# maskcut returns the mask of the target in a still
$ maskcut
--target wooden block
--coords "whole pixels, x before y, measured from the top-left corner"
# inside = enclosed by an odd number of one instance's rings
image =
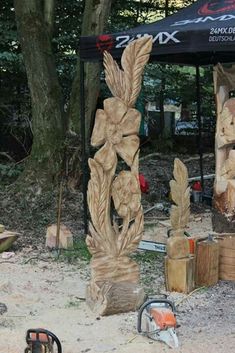
[[[188,239],[182,234],[182,236],[171,236],[167,241],[167,255],[172,259],[177,259],[186,258],[189,256],[190,252],[190,248]]]
[[[173,291],[187,293],[191,292],[194,288],[194,255],[187,258],[179,259],[172,259],[167,256],[165,258],[165,271],[166,289],[169,291]]]
[[[219,250],[219,278],[223,280],[230,280],[235,281],[235,236],[234,234],[230,235],[226,234],[227,235],[222,235],[222,236],[219,240],[220,249]]]
[[[206,240],[204,241],[198,242],[196,250],[196,269],[195,280],[197,286],[208,286],[213,285],[217,283],[219,278],[219,243],[216,241],[210,241]]]
[[[72,234],[68,228],[64,225],[62,224],[60,225],[59,244],[59,248],[63,248],[66,249],[73,246],[73,238]],[[55,223],[47,228],[46,239],[46,246],[50,248],[55,248],[56,246],[56,242],[57,226]]]

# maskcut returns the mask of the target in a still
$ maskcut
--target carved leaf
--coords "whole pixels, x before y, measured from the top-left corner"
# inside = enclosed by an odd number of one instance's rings
[[[98,253],[102,253],[105,254],[106,252],[105,243],[101,235],[100,235],[98,231],[97,233],[92,224],[92,223],[89,223],[89,235],[87,235],[86,239],[86,243],[91,254],[93,255]]]
[[[134,221],[131,225],[129,229],[127,230],[126,234],[123,234],[120,244],[119,249],[119,255],[121,256],[130,254],[132,251],[136,250],[141,239],[143,234],[143,230],[144,222],[142,208],[141,206],[136,217]]]
[[[117,97],[123,100],[124,100],[125,88],[125,83],[124,74],[123,70],[120,69],[117,63],[108,52],[104,51],[104,58],[105,76],[105,80],[110,90],[114,97]]]
[[[125,49],[122,56],[121,63],[124,70],[125,76],[125,97],[124,102],[129,106],[134,106],[135,103],[141,89],[142,75],[144,68],[145,64],[148,62],[150,54],[152,47],[152,37],[148,36],[134,41],[129,45]]]
[[[110,191],[109,182],[106,172],[105,174],[102,166],[93,159],[89,159],[89,166],[91,171],[91,175],[90,180],[88,184],[88,205],[90,212],[92,222],[93,226],[90,224],[89,230],[91,235],[95,237],[95,242],[88,238],[91,250],[94,254],[95,249],[102,251],[110,251],[110,244],[112,241],[111,234],[107,233],[107,221],[110,217],[109,213]],[[116,166],[112,169],[116,170]],[[112,174],[112,171],[109,172]]]
[[[171,195],[175,205],[172,206],[171,211],[170,220],[171,218],[171,224],[173,229],[181,229],[185,228],[188,222],[190,214],[190,189],[188,186],[188,174],[187,169],[183,163],[179,159],[175,159],[174,164],[174,170],[173,174],[175,179],[170,181]]]
[[[174,169],[173,174],[175,179],[178,184],[186,187],[188,186],[188,172],[186,166],[179,160],[181,159],[175,158],[174,165]]]

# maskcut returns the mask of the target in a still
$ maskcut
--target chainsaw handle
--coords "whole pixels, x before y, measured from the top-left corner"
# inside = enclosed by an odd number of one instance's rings
[[[137,330],[140,334],[142,331],[142,314],[144,309],[149,305],[153,303],[164,303],[169,304],[174,314],[176,311],[176,309],[174,303],[172,301],[165,299],[153,299],[144,303],[140,308],[138,314],[137,326]]]
[[[57,336],[51,332],[45,329],[29,329],[26,334],[26,341],[28,345],[30,341],[30,335],[31,333],[35,333],[37,338],[38,336],[39,338],[39,334],[44,334],[52,338],[53,342],[56,342],[57,348],[58,353],[62,353],[62,347],[60,342]]]

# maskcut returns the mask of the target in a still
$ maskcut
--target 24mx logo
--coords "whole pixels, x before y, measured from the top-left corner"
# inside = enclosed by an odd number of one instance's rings
[[[201,15],[211,15],[218,14],[235,10],[235,0],[226,0],[218,1],[212,0],[208,2],[207,2],[199,9],[198,13]]]
[[[164,32],[160,32],[155,36],[153,38],[153,43],[158,42],[156,43],[162,44],[166,44],[169,42],[180,43],[180,40],[175,37],[176,35],[179,31],[175,31],[172,33]],[[149,36],[149,34],[137,34],[136,36],[132,37],[129,35],[121,35],[116,37],[116,41],[117,43],[115,47],[117,48],[121,48],[125,47],[131,42],[138,38],[145,37]]]

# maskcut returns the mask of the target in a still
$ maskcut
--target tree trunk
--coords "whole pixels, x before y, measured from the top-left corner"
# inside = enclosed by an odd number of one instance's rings
[[[102,34],[110,12],[111,0],[87,0],[85,3],[85,7],[83,16],[82,33],[83,36],[96,35]],[[100,75],[101,67],[100,63],[94,62],[96,63],[85,63],[85,117],[87,134],[86,138],[89,138],[92,122],[94,115],[100,87]],[[76,75],[72,87],[69,108],[69,120],[71,124],[71,128],[78,134],[80,130],[79,120],[80,114],[80,102],[79,98],[80,84],[80,63],[78,60]]]
[[[59,83],[51,45],[55,4],[55,0],[14,0],[16,18],[20,42],[27,74],[32,106],[32,116],[33,142],[31,154],[24,172],[23,179],[27,184],[31,178],[33,182],[43,185],[49,185],[55,181],[62,168],[62,160],[64,152],[63,144],[70,120],[71,128],[80,136],[80,106],[79,93],[80,89],[79,62],[78,60],[77,71],[73,82],[68,113],[65,117],[62,97],[61,88]],[[82,35],[98,34],[102,32],[110,11],[110,0],[86,0],[85,5]],[[91,118],[94,113],[99,92],[100,70],[100,65],[96,63],[86,65],[86,80],[85,84],[86,112],[87,131],[89,131]],[[75,175],[80,167],[79,159],[73,156],[72,159],[76,158]],[[47,180],[46,184],[43,182]]]
[[[42,181],[46,180],[51,181],[55,179],[61,167],[61,162],[62,148],[66,129],[63,108],[61,90],[58,79],[51,46],[50,35],[48,28],[48,23],[45,21],[42,3],[40,0],[15,0],[14,2],[18,31],[27,74],[31,98],[32,112],[33,145],[29,161],[25,171],[26,178],[32,172],[32,178],[37,177],[38,181]]]

